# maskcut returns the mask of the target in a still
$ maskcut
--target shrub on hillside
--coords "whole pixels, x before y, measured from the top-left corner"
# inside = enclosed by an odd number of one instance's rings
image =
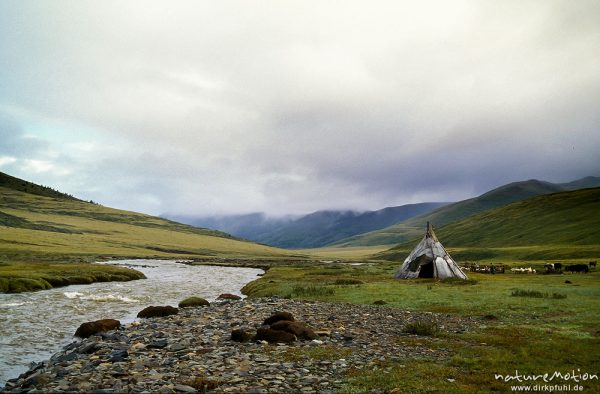
[[[439,328],[435,322],[425,321],[416,321],[407,324],[402,331],[405,333],[416,335],[425,336],[434,336],[439,332]]]

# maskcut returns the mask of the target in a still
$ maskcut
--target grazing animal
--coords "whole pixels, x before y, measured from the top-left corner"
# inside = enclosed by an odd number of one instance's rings
[[[562,271],[562,264],[560,263],[547,263],[543,265],[546,270],[546,273],[556,273],[554,272],[561,273]]]
[[[590,268],[596,268],[597,262],[598,261],[591,261],[588,263],[589,267]]]
[[[536,270],[530,267],[526,268],[513,268],[512,267],[511,272],[515,273],[534,274],[536,273]]]
[[[574,264],[566,266],[565,270],[569,272],[579,272],[588,273],[589,271],[588,265],[584,264]]]

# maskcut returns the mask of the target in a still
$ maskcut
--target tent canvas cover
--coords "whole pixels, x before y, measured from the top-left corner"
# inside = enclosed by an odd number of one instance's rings
[[[452,278],[468,279],[466,275],[451,257],[437,238],[430,223],[428,221],[426,234],[418,245],[411,252],[395,275],[396,279],[431,278],[441,279]]]

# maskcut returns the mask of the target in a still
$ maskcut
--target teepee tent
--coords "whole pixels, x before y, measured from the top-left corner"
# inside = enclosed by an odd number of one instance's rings
[[[395,276],[398,279],[429,278],[444,279],[453,277],[463,279],[468,279],[464,272],[460,269],[456,263],[446,251],[435,235],[433,228],[428,221],[426,235],[405,260]]]

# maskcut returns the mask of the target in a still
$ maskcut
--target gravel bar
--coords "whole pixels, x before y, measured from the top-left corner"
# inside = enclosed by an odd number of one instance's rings
[[[194,308],[181,308],[177,315],[139,320],[115,330],[72,342],[49,360],[31,365],[30,370],[7,382],[1,393],[54,393],[59,392],[114,393],[175,393],[198,392],[233,393],[334,393],[344,384],[349,370],[380,370],[385,374],[391,362],[403,365],[407,358],[426,357],[435,360],[450,357],[449,350],[438,346],[433,350],[425,345],[406,345],[401,342],[408,335],[402,331],[406,324],[417,321],[434,322],[442,332],[464,332],[476,326],[479,319],[425,312],[412,312],[385,306],[300,301],[275,298],[216,301],[209,306]],[[273,312],[291,312],[296,320],[304,322],[320,334],[320,339],[294,342],[290,344],[270,344],[259,341],[240,343],[231,340],[231,331],[235,329],[255,331]]]

